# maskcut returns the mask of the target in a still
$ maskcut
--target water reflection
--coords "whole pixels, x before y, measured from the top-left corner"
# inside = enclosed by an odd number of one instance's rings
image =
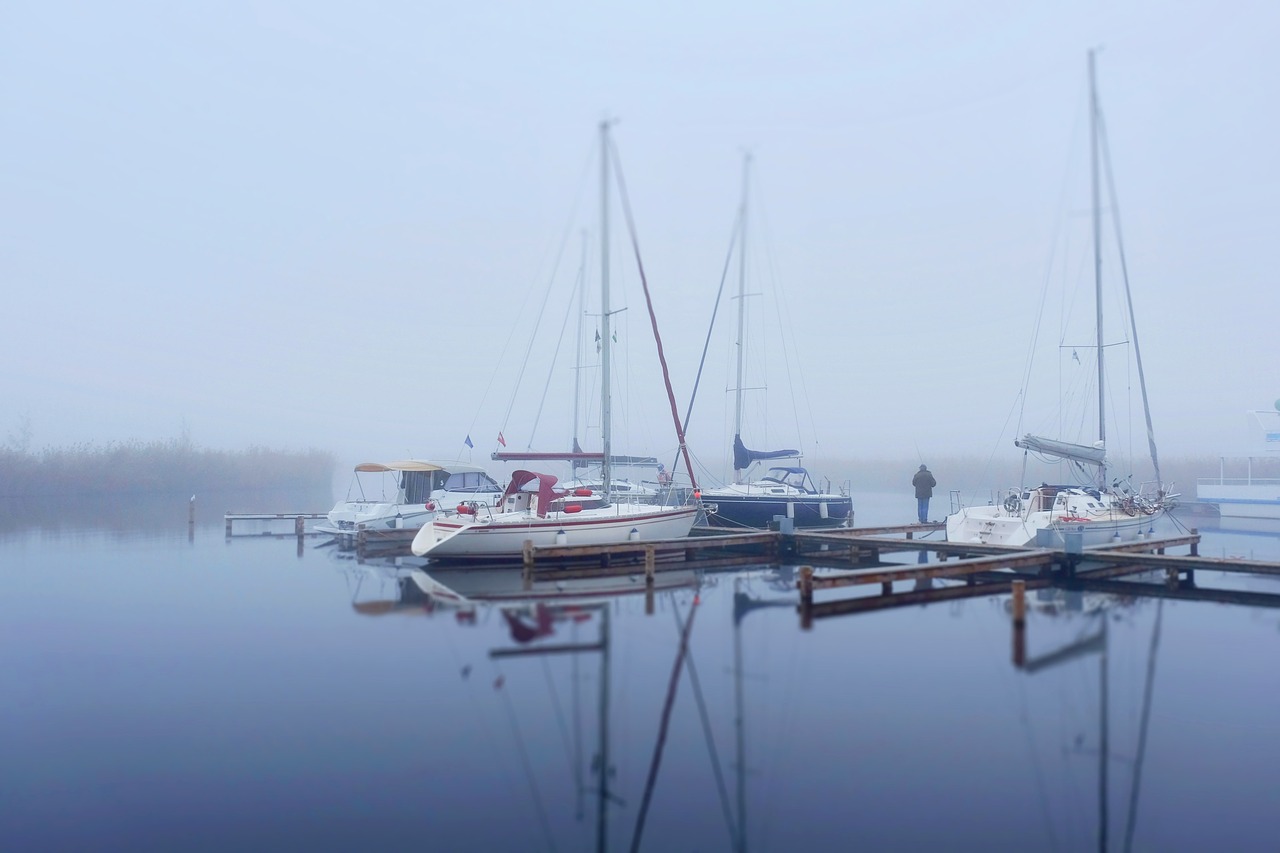
[[[519,570],[433,572],[412,559],[357,560],[309,540],[300,560],[292,542],[252,537],[224,542],[221,527],[199,526],[191,546],[103,534],[0,541],[8,583],[0,611],[0,849],[346,848],[535,849],[917,849],[1270,849],[1274,792],[1280,784],[1280,724],[1274,716],[1279,610],[1062,589],[1029,590],[1022,668],[1012,666],[1010,597],[938,580],[928,595],[958,587],[968,598],[823,620],[811,633],[800,630],[794,569],[765,567],[733,573],[661,572],[650,596],[642,572],[588,583],[538,580],[526,590]],[[1248,577],[1250,591],[1280,593],[1275,579]],[[188,526],[180,502],[170,528],[181,537]],[[1204,554],[1235,546],[1206,537]],[[1277,543],[1251,537],[1259,555]]]

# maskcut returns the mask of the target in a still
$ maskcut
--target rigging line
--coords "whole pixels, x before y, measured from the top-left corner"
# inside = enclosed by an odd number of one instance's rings
[[[551,384],[569,318],[575,313],[575,305],[571,297],[557,340],[547,377],[536,414],[530,429],[527,448],[532,449],[536,432]],[[573,295],[576,296],[578,290],[581,286],[581,278]],[[506,422],[504,418],[503,431],[506,427]]]
[[[594,161],[594,156],[589,156],[580,179],[578,190],[568,218],[565,224],[563,235],[556,253],[543,295],[543,300],[536,317],[520,367],[514,388],[519,388],[537,336],[536,333],[548,303],[556,277],[573,229],[591,165]],[[516,390],[513,390],[501,426],[502,432],[506,429],[516,396]],[[500,355],[499,364],[503,363],[505,359]],[[507,351],[504,345],[503,357]]]
[[[705,699],[697,672],[694,658],[690,653],[686,660],[686,666],[697,706],[721,805],[721,809],[729,834],[732,849],[740,849],[735,837],[734,824],[721,762],[718,755]],[[677,632],[681,629],[679,612],[673,608],[672,613],[676,620]]]
[[[1121,270],[1133,339],[1135,357],[1143,403],[1149,448],[1156,477],[1158,489],[1163,490],[1163,486],[1149,405],[1143,364],[1141,356],[1125,253],[1123,245],[1120,216],[1111,162],[1108,137],[1104,117],[1099,109],[1099,125],[1101,144],[1116,237]]]
[[[656,742],[642,799],[639,809],[630,849],[634,853],[640,849],[640,843],[647,814],[652,797],[665,744],[680,674],[687,655],[689,637],[699,605],[696,598],[690,606],[689,616],[684,623],[677,655],[671,674],[662,713],[657,742]]]
[[[1027,699],[1024,679],[1015,679],[1019,701],[1019,709],[1018,714],[1031,758],[1040,808],[1051,848],[1055,851],[1060,849],[1052,818],[1044,770],[1035,742],[1034,733],[1032,729],[1030,711]]]
[[[1124,847],[1126,853],[1132,849],[1133,836],[1136,826],[1136,818],[1143,762],[1146,748],[1155,673],[1156,657],[1159,646],[1162,619],[1163,599],[1158,599],[1157,610],[1150,648],[1144,691],[1143,705],[1139,730],[1139,735],[1130,795]]]
[[[672,416],[680,448],[684,458],[692,487],[696,493],[698,488],[676,402],[649,288],[640,253],[637,235],[629,201],[629,197],[621,168],[620,157],[611,139],[609,144],[621,201],[644,293]]]
[[[780,291],[771,246],[769,223],[765,216],[766,205],[759,203],[760,212],[756,215],[761,236],[757,243],[763,244],[763,253],[775,306],[775,314],[778,318],[787,383],[790,393],[796,433],[802,457],[805,449],[799,414],[800,410],[796,397],[797,384],[809,415],[809,422],[816,442],[816,430],[811,403],[804,382],[805,371],[798,370],[798,382],[793,380],[791,367],[793,355],[798,366],[802,364],[790,313],[786,308],[788,301],[780,299]],[[757,178],[756,197],[762,197],[761,181]]]
[[[550,695],[555,718],[568,756],[572,762],[572,749],[570,735],[566,724],[564,710],[550,670],[549,660],[543,655],[540,659],[544,679]],[[574,768],[570,766],[570,775],[575,776]]]
[[[518,718],[512,701],[504,683],[497,691],[503,696],[503,705],[515,737],[517,748],[534,803],[535,812],[546,839],[549,849],[557,850],[547,813],[541,798],[536,778],[524,739],[518,724]]]
[[[683,427],[687,433],[694,403],[696,399],[706,361],[714,327],[733,256],[735,246],[740,232],[742,213],[740,207],[735,216],[728,249],[723,266],[721,278],[713,307],[712,318],[707,331],[701,356],[683,423]],[[677,463],[673,461],[673,469]]]
[[[1022,386],[1024,390],[1029,387],[1045,309],[1053,276],[1054,260],[1058,253],[1059,242],[1063,233],[1063,222],[1067,205],[1068,188],[1073,168],[1073,162],[1078,152],[1076,141],[1078,137],[1082,110],[1078,106],[1073,130],[1069,138],[1073,141],[1070,147],[1067,164],[1063,174],[1053,231],[1054,235],[1051,245],[1042,288],[1040,304],[1033,331],[1032,339],[1028,348]],[[1019,412],[1018,431],[1021,434],[1025,411],[1025,393],[1022,408]],[[1066,261],[1064,248],[1064,265]]]

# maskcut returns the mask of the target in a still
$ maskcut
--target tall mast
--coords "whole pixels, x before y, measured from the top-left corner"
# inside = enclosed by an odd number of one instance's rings
[[[734,430],[736,446],[741,436],[741,425],[743,409],[743,380],[745,341],[744,335],[745,321],[745,279],[748,185],[748,180],[751,157],[748,153],[744,158],[742,196],[739,215],[740,229],[738,300],[738,316],[735,397],[735,423]],[[744,471],[735,466],[734,477],[735,483],[742,483],[744,479]]]
[[[1095,64],[1096,51],[1089,50],[1091,162],[1092,221],[1094,254],[1097,363],[1098,409],[1098,440],[1105,446],[1105,392],[1103,308],[1100,233],[1099,147],[1098,113]],[[1106,486],[1106,470],[1104,465],[1099,465],[1097,475],[1099,488]]]
[[[611,346],[609,286],[609,258],[608,199],[609,169],[609,122],[605,120],[600,123],[601,145],[601,289],[602,293],[601,302],[601,406],[603,458],[601,471],[603,492],[607,501],[611,488],[611,397],[610,392]]]

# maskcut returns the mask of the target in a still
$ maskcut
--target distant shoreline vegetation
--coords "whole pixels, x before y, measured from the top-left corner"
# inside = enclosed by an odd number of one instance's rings
[[[48,497],[70,497],[89,494],[196,494],[209,491],[304,489],[330,490],[336,461],[331,453],[317,450],[283,451],[254,446],[242,451],[226,451],[200,448],[186,441],[177,439],[166,441],[110,443],[105,445],[83,444],[60,448],[47,448],[37,453],[11,448],[0,448],[0,498]]]

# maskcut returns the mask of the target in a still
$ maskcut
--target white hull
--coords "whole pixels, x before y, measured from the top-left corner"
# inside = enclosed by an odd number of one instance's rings
[[[1280,520],[1280,481],[1266,481],[1238,485],[1211,483],[1201,483],[1197,485],[1197,499],[1202,502],[1216,504],[1221,516]]]
[[[441,603],[462,606],[481,601],[523,601],[552,599],[561,604],[598,601],[602,598],[646,592],[644,572],[630,575],[575,579],[568,581],[533,580],[529,588],[525,588],[520,572],[509,568],[487,569],[476,568],[458,569],[433,569],[429,572],[416,570],[409,573],[412,580],[423,593]],[[696,586],[698,576],[694,570],[660,571],[655,576],[655,591]]]
[[[327,521],[315,525],[315,531],[334,536],[353,536],[362,528],[373,530],[419,529],[435,517],[436,511],[426,511],[423,504],[404,505],[388,504],[361,504],[357,502],[343,502],[329,512]]]
[[[520,557],[523,553],[524,541],[531,541],[536,548],[560,545],[598,545],[682,538],[688,536],[698,512],[696,507],[665,508],[651,505],[616,504],[611,506],[574,513],[550,513],[541,518],[530,512],[496,513],[488,517],[482,510],[479,520],[464,521],[458,516],[438,517],[419,531],[410,547],[414,555],[436,558],[461,559],[499,559]]]
[[[1082,531],[1084,545],[1098,545],[1112,542],[1136,540],[1150,527],[1152,520],[1146,516],[1130,517],[1121,513],[1101,513],[1087,519],[1079,517],[1068,520],[1053,512],[1042,511],[1023,515],[1009,513],[996,506],[979,506],[964,508],[946,518],[947,541],[1027,547],[1039,547],[1040,531],[1051,531],[1051,541],[1043,544],[1052,547],[1063,547],[1065,531]]]

